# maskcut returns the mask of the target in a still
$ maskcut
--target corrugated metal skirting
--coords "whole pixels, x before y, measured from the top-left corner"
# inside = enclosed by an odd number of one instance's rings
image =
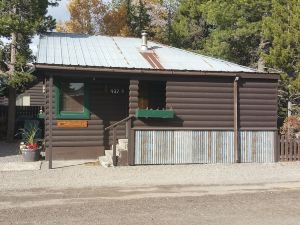
[[[256,162],[257,163],[271,163],[275,161],[275,146],[276,148],[275,138],[276,132],[272,131],[241,131],[240,134],[240,152],[241,162],[246,163]]]
[[[135,164],[138,165],[180,164],[205,163],[203,164],[224,163],[234,163],[234,131],[170,131],[135,131]],[[240,144],[241,162],[274,162],[274,150],[275,146],[274,141],[274,132],[242,131],[240,134]]]
[[[200,163],[234,163],[234,133],[231,131],[136,131],[135,136],[135,164],[177,164]]]

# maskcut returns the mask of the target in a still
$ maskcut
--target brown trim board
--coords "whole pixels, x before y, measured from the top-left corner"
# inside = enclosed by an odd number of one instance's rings
[[[149,75],[149,74],[153,75],[162,76],[202,76],[209,76],[232,77],[236,77],[237,73],[240,78],[266,79],[279,80],[279,74],[275,73],[262,73],[256,72],[258,73],[250,72],[235,72],[201,71],[192,71],[157,69],[146,69],[124,68],[117,68],[97,67],[93,67],[71,66],[60,65],[44,64],[35,64],[36,70],[49,70],[56,71],[61,70],[70,71],[93,72],[121,73],[129,74]]]

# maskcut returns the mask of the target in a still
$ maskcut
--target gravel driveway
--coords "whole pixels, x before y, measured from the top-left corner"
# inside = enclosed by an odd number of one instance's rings
[[[102,187],[158,186],[171,185],[199,185],[203,186],[212,185],[233,185],[256,184],[261,184],[284,183],[289,182],[300,183],[300,162],[288,163],[259,164],[205,165],[148,166],[119,167],[113,168],[103,168],[98,165],[88,164],[83,164],[58,168],[50,170],[47,169],[48,166],[46,162],[42,166],[42,170],[36,171],[4,172],[0,172],[0,190],[43,188],[69,188]],[[58,165],[55,161],[54,168]]]

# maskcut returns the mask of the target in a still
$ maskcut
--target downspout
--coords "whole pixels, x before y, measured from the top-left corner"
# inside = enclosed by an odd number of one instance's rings
[[[239,77],[236,76],[234,82],[234,118],[234,148],[235,162],[238,163],[240,162],[239,145],[239,131],[238,122],[239,118],[238,109],[238,85]]]
[[[48,127],[49,131],[49,135],[48,139],[49,141],[48,145],[49,161],[49,169],[50,169],[54,168],[52,167],[53,155],[52,157],[53,146],[53,139],[52,134],[53,124],[52,126],[53,118],[53,77],[54,76],[50,75],[49,80],[49,89],[48,87],[49,92],[48,94],[49,98],[49,102],[48,114],[49,112],[48,118],[49,122],[48,120],[49,125]]]

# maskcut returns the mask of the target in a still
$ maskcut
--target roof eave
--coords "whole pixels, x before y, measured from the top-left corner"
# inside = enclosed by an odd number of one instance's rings
[[[37,70],[51,70],[55,71],[62,70],[68,71],[89,72],[100,72],[121,73],[142,74],[146,75],[148,74],[155,75],[168,76],[172,75],[177,76],[210,76],[231,77],[235,77],[237,76],[241,78],[265,79],[271,79],[278,80],[280,76],[279,73],[250,72],[238,71],[234,72],[220,71],[206,71],[184,70],[178,70],[156,69],[130,68],[103,67],[81,66],[49,64],[34,63]]]

